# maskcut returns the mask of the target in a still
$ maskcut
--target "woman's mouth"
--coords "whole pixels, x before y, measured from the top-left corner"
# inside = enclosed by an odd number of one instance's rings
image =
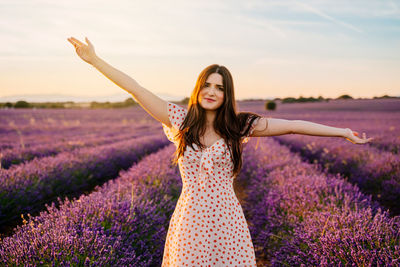
[[[213,102],[216,101],[208,98],[204,98],[209,102]]]

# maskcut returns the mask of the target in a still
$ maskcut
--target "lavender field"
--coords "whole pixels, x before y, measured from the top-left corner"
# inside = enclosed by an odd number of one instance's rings
[[[163,135],[161,124],[139,107],[114,110],[0,110],[0,265],[15,266],[129,266],[160,266],[169,221],[179,198],[182,185],[178,168],[170,163],[175,146]],[[253,138],[244,146],[242,171],[235,181],[234,189],[245,213],[256,252],[258,266],[400,266],[400,100],[344,100],[319,103],[278,104],[276,111],[265,111],[262,101],[238,102],[240,110],[252,111],[267,117],[310,121],[337,127],[348,128],[375,138],[370,144],[356,145],[342,138],[293,135]]]

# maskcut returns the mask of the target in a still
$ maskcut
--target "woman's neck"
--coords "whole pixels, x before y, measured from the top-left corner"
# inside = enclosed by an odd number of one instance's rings
[[[206,126],[207,128],[211,127],[212,129],[213,125],[216,115],[216,111],[214,111],[206,110]]]

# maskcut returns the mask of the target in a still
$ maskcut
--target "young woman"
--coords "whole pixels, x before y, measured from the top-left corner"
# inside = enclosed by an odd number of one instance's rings
[[[200,73],[186,109],[178,105],[163,100],[138,84],[135,80],[111,66],[97,56],[93,44],[86,38],[87,45],[72,37],[67,40],[73,44],[79,57],[96,68],[117,85],[131,94],[134,98],[149,114],[162,123],[163,129],[169,140],[176,145],[175,160],[179,165],[183,184],[181,194],[170,222],[164,250],[162,266],[256,266],[255,254],[251,238],[244,215],[233,189],[233,180],[241,169],[242,144],[248,142],[249,138],[290,134],[301,134],[319,136],[330,136],[343,137],[355,144],[363,144],[372,140],[363,133],[363,138],[357,137],[358,133],[346,128],[338,128],[301,120],[289,120],[265,117],[249,112],[237,112],[232,76],[226,67],[214,64],[207,67]]]

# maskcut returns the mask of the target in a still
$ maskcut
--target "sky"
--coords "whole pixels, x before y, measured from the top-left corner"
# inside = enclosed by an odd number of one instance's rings
[[[294,1],[278,0],[274,1],[232,0],[173,1],[165,0],[153,1],[117,0],[112,1],[42,0],[1,0],[0,5],[0,98],[13,96],[50,98],[55,95],[65,95],[78,97],[112,99],[126,99],[129,95],[92,66],[80,59],[72,45],[66,38],[74,37],[83,42],[86,36],[93,43],[97,55],[111,65],[133,78],[142,86],[165,99],[189,97],[199,74],[207,65],[220,64],[228,68],[233,77],[236,99],[288,97],[324,97],[335,98],[346,93],[357,98],[368,98],[385,95],[400,96],[400,0],[344,0],[326,1],[314,0]]]

